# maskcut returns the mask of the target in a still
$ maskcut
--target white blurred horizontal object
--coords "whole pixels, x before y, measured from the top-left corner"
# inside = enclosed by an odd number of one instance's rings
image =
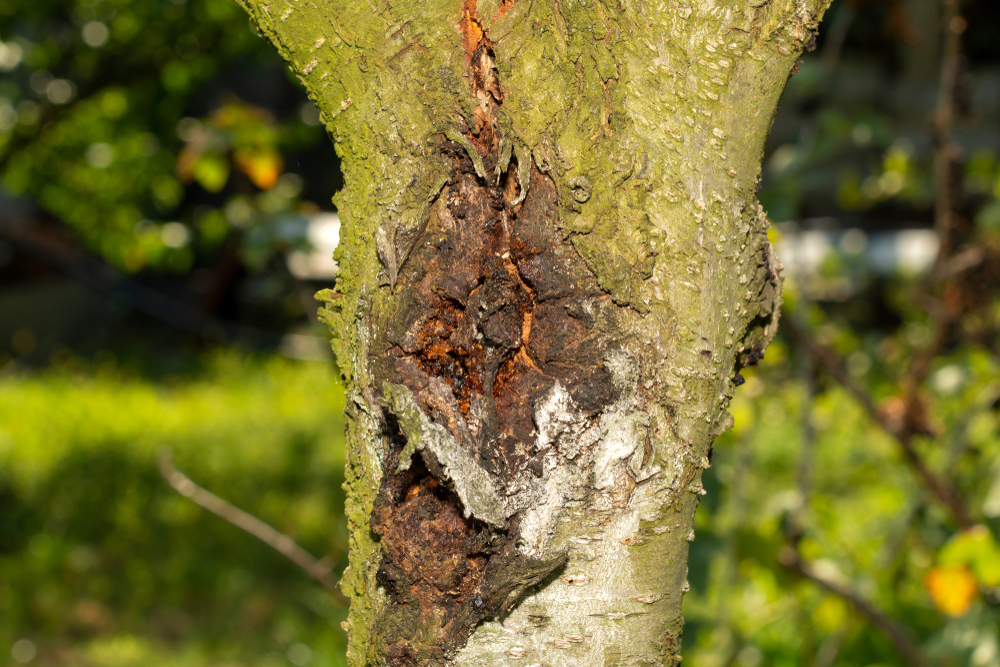
[[[797,230],[787,223],[780,226],[781,235],[775,250],[789,277],[803,278],[816,274],[825,260],[836,254],[857,262],[859,269],[881,275],[919,275],[930,270],[938,253],[939,243],[936,232],[926,229],[907,229],[867,233],[859,229],[823,229]]]
[[[785,268],[784,276],[812,300],[843,301],[861,293],[871,285],[871,279],[880,276],[917,277],[932,270],[940,246],[936,233],[932,230],[915,228],[869,232],[856,228],[845,228],[833,217],[778,224],[779,235],[775,250]]]
[[[309,246],[308,250],[294,250],[287,255],[287,266],[294,277],[304,280],[334,280],[338,272],[338,264],[333,258],[333,253],[339,243],[340,229],[341,224],[338,213],[322,212],[309,217],[305,236]]]

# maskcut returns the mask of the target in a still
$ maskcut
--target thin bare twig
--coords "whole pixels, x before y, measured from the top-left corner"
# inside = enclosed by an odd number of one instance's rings
[[[200,506],[259,539],[283,555],[307,573],[310,577],[323,586],[341,603],[347,604],[349,600],[339,589],[336,579],[332,574],[330,564],[315,558],[292,540],[292,538],[278,531],[269,525],[197,485],[173,465],[169,452],[161,452],[158,462],[160,473],[171,487]]]
[[[956,98],[961,62],[961,35],[967,26],[960,14],[960,0],[942,0],[943,47],[939,93],[937,107],[933,119],[935,146],[935,223],[940,245],[937,263],[943,263],[954,251],[954,241],[956,204],[953,177],[954,168],[959,154],[959,148],[952,138],[952,127],[956,114]]]
[[[847,628],[845,622],[844,626],[835,633],[829,636],[820,646],[814,658],[812,667],[830,667],[834,664],[847,637]]]
[[[820,57],[822,77],[826,85],[826,94],[832,96],[833,92],[832,80],[840,59],[843,47],[849,32],[849,30],[857,15],[857,8],[854,2],[840,3],[838,11],[828,31],[822,53]]]
[[[850,375],[842,358],[837,352],[815,340],[807,330],[795,321],[795,317],[785,317],[782,326],[821,363],[827,372],[857,400],[872,419],[897,440],[906,461],[934,496],[948,507],[956,521],[963,528],[971,527],[974,523],[961,497],[949,481],[932,471],[916,449],[913,437],[919,433],[912,424],[913,420],[909,414],[912,406],[908,400],[907,417],[902,425],[897,425],[879,409],[869,392]]]
[[[943,39],[938,100],[931,121],[934,152],[935,202],[935,230],[939,243],[939,250],[933,268],[918,289],[929,298],[932,290],[943,282],[951,282],[963,272],[981,264],[985,259],[982,249],[974,247],[955,254],[961,240],[959,233],[959,209],[962,192],[959,164],[961,150],[953,135],[953,124],[959,114],[958,101],[962,53],[961,35],[968,25],[960,12],[962,0],[941,0]],[[919,390],[931,370],[932,363],[948,342],[957,321],[962,315],[961,308],[949,307],[949,299],[944,299],[938,308],[932,310],[930,343],[914,353],[903,388],[908,411],[919,406]]]
[[[804,518],[809,502],[815,441],[815,432],[810,423],[808,406],[802,420],[803,445],[798,467],[797,482],[799,505],[792,514],[789,529],[789,543],[781,551],[779,557],[782,564],[795,570],[848,602],[891,640],[899,654],[913,667],[926,665],[920,650],[907,629],[871,604],[849,587],[825,577],[810,563],[802,558],[798,548],[804,532]],[[785,323],[800,343],[800,350],[804,358],[801,364],[807,391],[806,405],[811,407],[815,392],[813,374],[815,361],[835,367],[836,372],[831,372],[866,408],[871,416],[885,427],[883,419],[870,395],[851,377],[839,355],[812,339],[792,317],[786,317]],[[816,664],[830,664],[839,650],[843,637],[839,641],[825,646],[816,659]]]
[[[831,580],[819,573],[813,564],[803,559],[795,549],[787,546],[781,553],[782,564],[799,572],[809,579],[848,602],[852,607],[889,638],[899,653],[911,667],[923,667],[927,664],[921,651],[908,630],[846,585]]]

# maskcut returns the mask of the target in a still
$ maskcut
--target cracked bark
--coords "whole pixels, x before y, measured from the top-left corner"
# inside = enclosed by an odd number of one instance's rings
[[[336,199],[344,223],[337,288],[321,295],[348,390],[348,475],[351,563],[342,586],[351,599],[348,659],[350,665],[652,665],[678,662],[687,549],[712,439],[730,424],[726,410],[738,370],[759,360],[776,327],[781,271],[766,238],[767,222],[753,195],[762,149],[781,90],[801,50],[811,42],[826,0],[616,2],[544,0],[393,0],[387,4],[352,0],[241,0],[257,25],[289,61],[318,106],[344,164],[346,188]]]

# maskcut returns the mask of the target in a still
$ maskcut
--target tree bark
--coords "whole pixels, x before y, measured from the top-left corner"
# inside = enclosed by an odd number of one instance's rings
[[[743,366],[756,363],[775,331],[780,301],[780,268],[766,237],[768,223],[755,197],[762,150],[782,89],[802,49],[811,44],[825,0],[277,0],[240,0],[262,32],[280,49],[315,101],[342,158],[346,187],[335,199],[343,222],[337,288],[321,294],[348,393],[348,511],[351,529],[350,564],[341,586],[350,598],[349,665],[573,666],[674,664],[680,661],[681,607],[694,514],[713,439],[732,424],[726,409]]]

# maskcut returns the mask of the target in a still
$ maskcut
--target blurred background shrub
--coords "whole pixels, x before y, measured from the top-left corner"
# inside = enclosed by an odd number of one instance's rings
[[[343,665],[342,605],[270,548],[174,492],[156,472],[157,453],[165,450],[191,479],[284,532],[339,573],[345,564],[343,392],[311,294],[333,282],[339,223],[330,197],[342,185],[338,162],[317,113],[280,60],[231,0],[0,0],[0,661],[13,665]],[[780,337],[736,394],[734,429],[718,440],[698,515],[685,605],[685,661],[698,667],[947,665],[999,667],[1000,505],[1000,298],[1000,6],[988,0],[964,0],[957,16],[950,0],[837,0],[785,93],[766,151],[759,195],[776,227],[770,232],[786,269],[786,304]],[[961,58],[942,57],[957,40]]]
[[[219,351],[197,358],[188,372],[152,379],[104,354],[90,361],[68,356],[36,372],[7,375],[0,384],[0,644],[5,647],[4,662],[91,665],[342,664],[343,638],[335,629],[347,610],[270,548],[179,495],[160,479],[155,458],[164,449],[199,483],[222,492],[228,499],[289,535],[317,556],[325,556],[338,572],[345,566],[347,537],[343,509],[343,392],[329,366]]]

